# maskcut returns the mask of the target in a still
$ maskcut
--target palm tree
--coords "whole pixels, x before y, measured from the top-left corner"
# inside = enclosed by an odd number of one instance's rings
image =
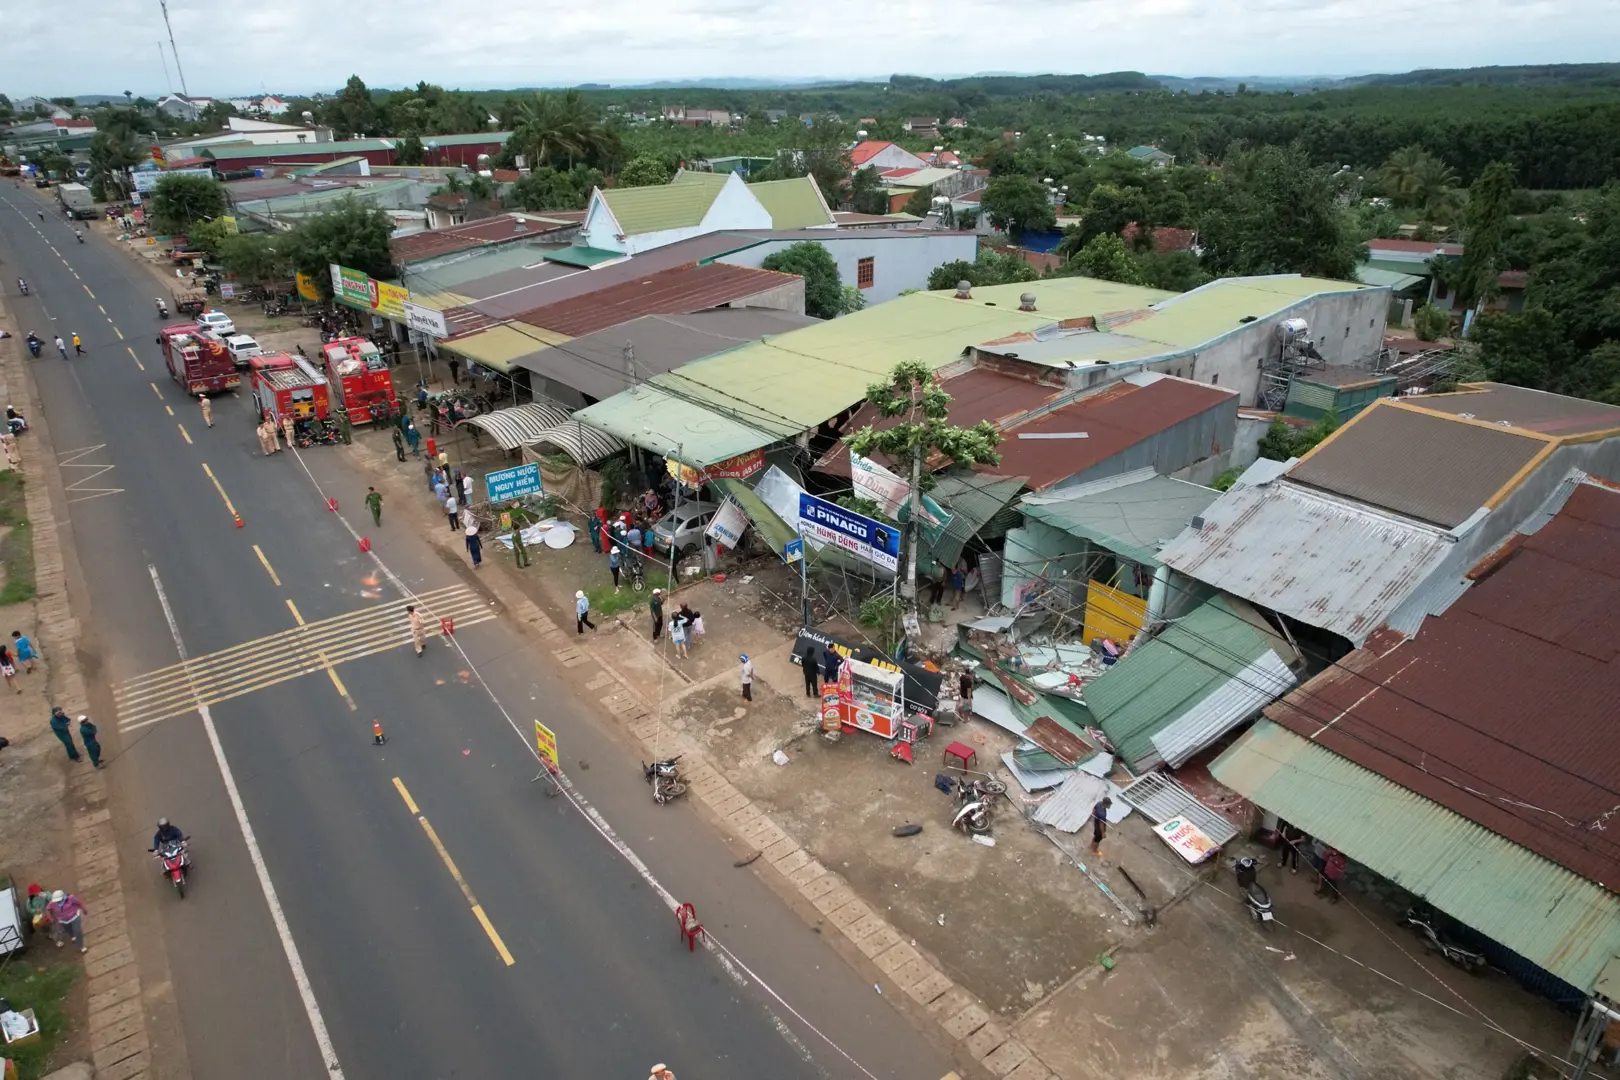
[[[1428,216],[1437,219],[1457,202],[1457,174],[1440,159],[1425,154],[1413,176],[1415,204]]]
[[[104,193],[109,195],[116,190],[120,199],[128,195],[128,171],[143,159],[144,153],[140,145],[127,129],[120,128],[109,131],[98,132],[93,138],[89,150],[91,180],[100,184]]]
[[[537,93],[533,101],[523,104],[519,110],[519,120],[513,136],[514,147],[527,155],[530,168],[552,165],[571,170],[575,162],[592,161],[608,146],[609,139],[595,111],[578,90],[569,90],[560,95],[547,92]]]

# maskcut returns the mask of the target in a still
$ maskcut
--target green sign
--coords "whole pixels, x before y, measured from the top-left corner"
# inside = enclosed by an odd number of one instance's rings
[[[334,264],[329,264],[330,273],[334,298],[368,308],[372,306],[372,299],[368,276],[357,271]]]

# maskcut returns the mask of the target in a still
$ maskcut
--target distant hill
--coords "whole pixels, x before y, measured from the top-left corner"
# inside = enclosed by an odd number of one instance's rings
[[[1620,86],[1620,64],[1612,63],[1495,66],[1455,69],[1423,69],[1400,74],[1376,74],[1344,79],[1337,85],[1348,86],[1412,87],[1462,85],[1545,86],[1553,85]]]

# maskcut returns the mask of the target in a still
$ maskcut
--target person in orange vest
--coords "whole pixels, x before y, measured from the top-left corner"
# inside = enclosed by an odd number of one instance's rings
[[[385,743],[386,738],[379,720],[374,719],[373,724],[373,731],[374,745],[381,745]]]

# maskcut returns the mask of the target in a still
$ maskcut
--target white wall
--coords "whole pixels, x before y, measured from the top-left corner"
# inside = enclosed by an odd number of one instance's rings
[[[918,156],[896,145],[891,144],[862,164],[861,168],[877,168],[881,170],[904,168],[912,168],[919,169],[928,167],[927,162]]]
[[[925,289],[930,272],[941,264],[955,260],[974,261],[977,255],[977,236],[946,233],[933,234],[908,230],[886,233],[875,230],[863,230],[856,236],[814,239],[832,254],[844,286],[857,284],[859,259],[873,257],[874,285],[863,290],[868,306],[893,299],[908,289]],[[767,256],[800,241],[784,239],[768,241],[721,257],[716,261],[758,268]]]
[[[770,214],[752,193],[740,175],[731,173],[699,225],[632,235],[620,239],[617,231],[619,226],[599,192],[593,194],[581,234],[586,244],[592,247],[634,255],[698,236],[726,230],[768,230],[773,227]]]

